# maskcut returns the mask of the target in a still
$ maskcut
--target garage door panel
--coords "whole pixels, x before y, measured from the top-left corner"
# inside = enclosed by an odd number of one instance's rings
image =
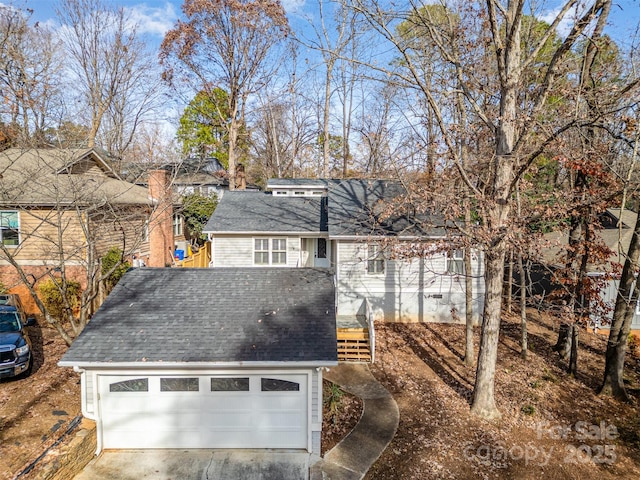
[[[249,396],[248,392],[242,395],[234,395],[215,393],[212,392],[205,398],[206,408],[214,410],[249,410],[252,408],[253,404],[252,398]]]
[[[225,412],[205,414],[203,423],[210,426],[208,427],[213,430],[221,428],[243,428],[247,430],[251,430],[252,420],[252,411],[241,411],[239,412],[231,413]]]
[[[138,378],[127,383],[126,377],[102,377],[99,384],[100,392],[100,410],[104,448],[307,448],[307,375],[284,375],[241,375],[220,381],[214,376],[186,376],[190,378],[198,377],[197,384],[194,380],[163,382],[164,387],[188,386],[192,391],[161,391],[161,383],[158,377],[149,376],[148,391],[127,391],[126,388],[146,388],[146,384]],[[263,388],[290,388],[289,382],[297,384],[296,391],[263,391]],[[110,391],[108,386],[116,381],[124,382],[124,391]],[[216,391],[211,389],[228,387],[245,391]],[[279,383],[273,379],[285,380]]]
[[[202,402],[200,396],[192,394],[194,392],[185,392],[185,394],[181,396],[177,395],[165,396],[162,392],[160,395],[153,398],[153,405],[147,405],[147,409],[151,407],[155,410],[158,410],[163,412],[180,411],[200,411]]]

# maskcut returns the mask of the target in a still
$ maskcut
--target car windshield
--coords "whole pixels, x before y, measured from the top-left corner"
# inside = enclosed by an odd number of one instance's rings
[[[17,314],[12,312],[7,313],[0,313],[0,332],[14,332],[20,330],[20,323]]]

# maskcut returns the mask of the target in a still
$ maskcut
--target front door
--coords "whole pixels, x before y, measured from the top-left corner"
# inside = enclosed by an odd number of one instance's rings
[[[330,268],[330,243],[327,239],[323,238],[317,238],[315,243],[314,266],[321,268]]]

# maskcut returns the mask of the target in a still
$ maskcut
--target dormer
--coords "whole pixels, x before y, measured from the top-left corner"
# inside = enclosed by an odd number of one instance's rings
[[[271,191],[273,196],[319,197],[320,196],[327,196],[327,181],[320,179],[269,179],[267,183],[266,189]]]

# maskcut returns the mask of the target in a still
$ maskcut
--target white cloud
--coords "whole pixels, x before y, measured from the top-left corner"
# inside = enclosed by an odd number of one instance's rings
[[[557,30],[557,34],[564,39],[570,32],[576,22],[585,12],[588,5],[584,5],[579,2],[575,6],[566,12],[563,18],[558,25]],[[549,24],[553,22],[561,11],[561,7],[549,11],[543,12],[538,16],[539,19],[544,21]]]
[[[296,13],[300,12],[303,8],[305,4],[305,0],[282,0],[281,2],[284,9],[287,13]]]
[[[175,5],[166,1],[163,7],[150,7],[145,4],[135,5],[131,7],[127,7],[128,12],[131,16],[131,20],[137,24],[139,33],[155,35],[162,37],[167,31],[173,27],[178,15]]]

